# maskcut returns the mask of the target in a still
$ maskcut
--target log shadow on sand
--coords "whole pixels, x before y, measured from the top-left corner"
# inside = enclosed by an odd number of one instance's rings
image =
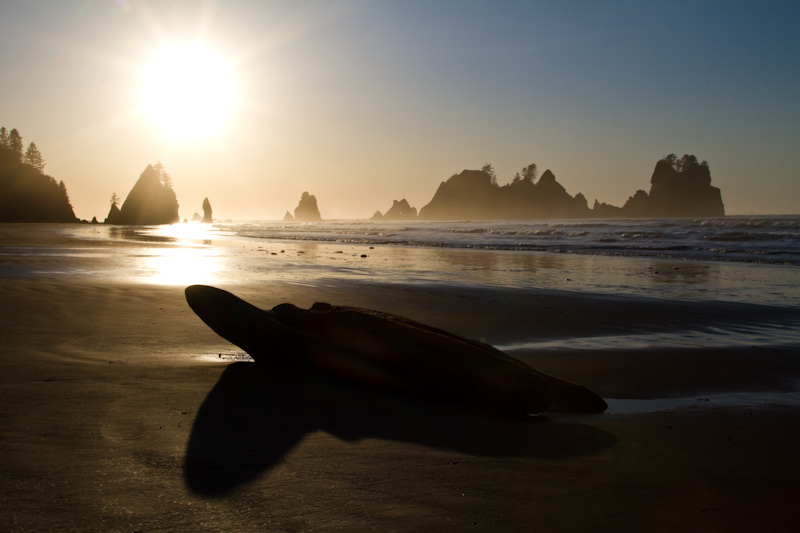
[[[220,497],[270,470],[307,434],[320,430],[347,441],[376,438],[412,443],[489,458],[518,457],[553,459],[588,454],[608,448],[616,442],[616,437],[604,431],[581,423],[554,422],[546,417],[501,418],[424,400],[380,391],[359,388],[321,376],[304,376],[291,379],[265,365],[238,361],[228,366],[201,406],[195,420],[187,447],[184,465],[185,480],[190,490],[203,496]]]

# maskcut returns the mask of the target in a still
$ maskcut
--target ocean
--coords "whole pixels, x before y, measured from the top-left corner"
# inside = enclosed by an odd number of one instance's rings
[[[69,254],[104,255],[104,261],[94,261],[98,268],[75,271],[65,268],[48,274],[105,277],[160,284],[292,283],[334,285],[341,281],[503,287],[694,301],[714,301],[800,307],[800,216],[730,216],[722,218],[418,222],[373,222],[362,220],[335,220],[318,223],[285,223],[278,221],[220,221],[213,224],[189,223],[160,226],[65,225],[62,230],[82,240],[125,241],[138,248],[126,255],[112,254],[104,247],[64,251]],[[63,253],[53,249],[25,253]]]
[[[762,217],[730,216],[725,218],[693,219],[603,219],[511,221],[405,222],[334,221],[313,224],[300,224],[277,222],[250,222],[218,225],[240,236],[271,240],[310,241],[330,243],[520,251],[713,261],[732,261],[800,266],[800,216],[782,216]]]
[[[197,283],[235,289],[247,284],[250,292],[280,295],[283,287],[296,286],[327,293],[350,288],[360,291],[388,284],[421,296],[434,286],[455,289],[490,288],[498,300],[566,295],[577,298],[598,297],[612,307],[618,302],[647,299],[656,305],[670,301],[688,302],[695,315],[705,309],[738,309],[738,324],[719,328],[678,328],[671,333],[658,329],[641,337],[627,333],[593,338],[535,339],[535,346],[512,342],[499,347],[506,350],[579,348],[602,349],[658,345],[682,346],[800,346],[800,216],[702,218],[698,219],[411,222],[379,222],[339,220],[310,224],[269,221],[219,221],[212,224],[190,223],[156,226],[121,226],[81,224],[43,225],[39,231],[67,235],[38,245],[0,243],[4,277],[32,279],[71,278],[90,281],[184,287]],[[714,322],[714,316],[706,316],[702,323]]]

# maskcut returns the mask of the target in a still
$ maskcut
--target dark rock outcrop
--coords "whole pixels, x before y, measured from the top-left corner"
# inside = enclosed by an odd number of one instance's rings
[[[622,208],[605,203],[602,203],[596,200],[592,208],[592,216],[600,218],[609,218],[622,217]]]
[[[573,197],[567,193],[565,188],[557,182],[552,172],[547,169],[536,184],[531,180],[517,180],[502,187],[494,183],[490,175],[483,171],[466,170],[442,183],[430,203],[423,207],[418,214],[420,219],[444,220],[463,219],[522,219],[545,218],[574,218],[585,217],[590,214],[585,197],[580,194]]]
[[[322,220],[318,207],[316,197],[307,192],[303,192],[297,208],[294,211],[294,218],[296,222],[318,222]]]
[[[717,217],[724,216],[725,212],[720,189],[711,185],[710,170],[707,163],[699,163],[693,155],[684,155],[679,161],[673,154],[657,162],[651,178],[651,188],[649,194],[639,191],[625,203],[622,209],[626,216],[639,217]]]
[[[204,200],[202,205],[204,213],[202,219],[202,223],[213,223],[212,209],[209,201],[207,197]]]
[[[288,211],[287,210],[283,218],[283,222],[294,222],[295,220],[292,214]]]
[[[120,210],[116,203],[112,204],[109,212],[104,222],[106,224],[120,224],[119,219],[120,221]]]
[[[470,170],[464,170],[461,174],[455,175],[446,181],[441,183],[432,200],[420,209],[419,218],[423,219],[446,220],[471,218],[476,219],[486,219],[497,218],[498,188],[493,184],[490,175],[482,171]]]
[[[179,221],[178,204],[174,190],[168,185],[162,183],[159,173],[152,165],[148,165],[128,195],[120,210],[117,224],[146,225],[171,224]]]
[[[64,181],[59,182],[32,165],[23,163],[18,153],[12,149],[0,146],[0,222],[78,222],[71,205]]]
[[[203,218],[199,213],[195,212],[190,220],[193,222],[201,222]]]
[[[571,197],[549,169],[534,184],[534,177],[516,177],[512,183],[499,187],[490,174],[484,171],[466,170],[441,183],[432,200],[419,211],[419,218],[430,220],[566,218],[598,218],[719,217],[725,214],[720,189],[711,186],[710,170],[706,162],[699,163],[694,155],[685,155],[679,159],[674,155],[669,155],[657,163],[651,179],[651,191],[638,190],[621,208],[595,200],[593,208],[589,209],[587,199],[580,193]],[[372,220],[388,220],[377,211]]]
[[[380,211],[376,211],[371,220],[376,221],[383,220],[388,221],[417,220],[417,209],[409,205],[406,199],[399,200],[394,200],[391,208],[383,215]]]

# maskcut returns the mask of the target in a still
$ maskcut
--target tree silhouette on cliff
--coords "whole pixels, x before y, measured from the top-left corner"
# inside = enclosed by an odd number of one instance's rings
[[[31,143],[24,157],[22,138],[16,128],[7,133],[3,126],[0,130],[0,222],[77,222],[64,182],[57,182],[54,178],[43,173],[44,159],[35,144]]]

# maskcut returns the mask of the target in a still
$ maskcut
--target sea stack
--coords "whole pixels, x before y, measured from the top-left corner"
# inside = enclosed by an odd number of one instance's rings
[[[211,205],[207,197],[203,200],[203,212],[204,212],[202,220],[203,223],[213,223],[212,210]]]
[[[116,224],[148,225],[171,224],[179,221],[178,204],[174,190],[166,183],[162,183],[162,178],[159,172],[152,165],[148,165],[131,190],[122,206]]]
[[[311,195],[307,192],[303,192],[297,208],[294,211],[294,218],[296,222],[320,222],[322,219],[317,204],[317,200],[315,196]]]

